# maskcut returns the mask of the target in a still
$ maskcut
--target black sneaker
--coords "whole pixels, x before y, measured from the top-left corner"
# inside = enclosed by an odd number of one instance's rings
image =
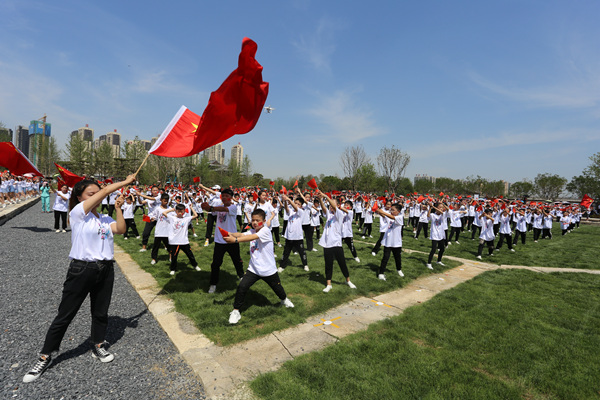
[[[105,341],[98,345],[94,345],[92,351],[92,357],[94,358],[98,358],[101,362],[105,363],[110,362],[114,360],[114,355],[106,350],[105,347],[108,343]]]
[[[40,355],[39,359],[32,369],[23,377],[23,382],[26,383],[32,382],[41,376],[44,371],[51,365],[52,359],[50,355]]]

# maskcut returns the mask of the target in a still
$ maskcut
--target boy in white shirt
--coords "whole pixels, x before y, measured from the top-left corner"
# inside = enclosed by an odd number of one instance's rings
[[[250,242],[250,260],[248,268],[246,272],[240,281],[237,289],[233,306],[234,310],[230,313],[229,322],[233,325],[241,320],[240,309],[243,304],[245,296],[251,286],[259,280],[264,280],[281,300],[281,304],[288,308],[294,308],[293,303],[288,299],[277,272],[274,254],[274,249],[272,235],[269,226],[276,214],[272,213],[265,225],[265,211],[258,208],[251,213],[251,229],[245,233],[231,232],[223,239],[230,244],[237,244],[240,242]]]
[[[158,253],[158,251],[162,243],[170,255],[170,248],[168,239],[170,228],[170,224],[167,216],[163,215],[162,211],[168,210],[169,196],[167,193],[162,193],[160,200],[161,202],[159,206],[154,209],[148,216],[155,224],[154,242],[152,246],[151,257],[151,265],[156,264]]]
[[[182,250],[188,257],[193,267],[198,271],[201,271],[190,248],[188,236],[188,226],[192,220],[197,218],[197,213],[192,208],[192,215],[185,217],[185,206],[181,203],[176,205],[174,209],[169,209],[162,212],[162,214],[168,218],[170,224],[169,239],[169,243],[171,250],[171,254],[170,275],[175,275],[177,268],[177,258],[180,250]],[[168,215],[174,210],[176,215]]]
[[[131,228],[132,235],[139,239],[139,234],[135,223],[134,216],[134,209],[135,205],[133,195],[126,196],[126,202],[122,206],[123,215],[126,225],[126,230],[124,234],[124,240],[128,240],[128,232]]]
[[[381,280],[386,280],[385,275],[386,268],[391,254],[393,254],[395,259],[396,269],[400,277],[404,277],[401,267],[402,237],[402,230],[404,223],[404,214],[402,211],[402,207],[397,202],[391,206],[389,213],[381,209],[377,209],[376,213],[387,218],[387,228],[382,241],[384,251],[378,274],[378,278]]]

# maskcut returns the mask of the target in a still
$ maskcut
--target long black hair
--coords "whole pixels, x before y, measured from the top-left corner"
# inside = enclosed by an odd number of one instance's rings
[[[71,196],[69,200],[69,211],[71,211],[76,205],[80,203],[78,197],[82,195],[82,194],[89,185],[94,184],[100,189],[100,185],[94,180],[85,179],[75,184],[72,191]]]

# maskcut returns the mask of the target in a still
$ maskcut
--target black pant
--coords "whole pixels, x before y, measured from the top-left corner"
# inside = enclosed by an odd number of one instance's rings
[[[372,250],[373,253],[377,254],[381,246],[381,244],[385,234],[385,232],[380,232],[379,238],[378,239],[373,249]]]
[[[547,237],[551,239],[552,239],[552,233],[550,228],[543,228],[542,233],[542,239],[546,238]]]
[[[353,243],[353,238],[351,237],[346,237],[342,239],[343,243],[345,243],[350,250],[353,258],[355,258],[357,257],[357,253],[355,247]]]
[[[478,250],[478,256],[481,256],[483,251],[484,245],[487,245],[488,249],[488,254],[491,255],[493,254],[494,248],[494,240],[486,241],[482,239],[480,239]]]
[[[213,256],[213,260],[211,266],[210,285],[217,285],[219,281],[220,268],[222,264],[225,253],[228,253],[235,267],[238,278],[240,278],[244,275],[243,266],[243,262],[240,255],[240,250],[239,243],[223,244],[214,242],[215,246]]]
[[[459,228],[463,233],[465,230],[465,228],[468,222],[468,217],[466,216],[464,216],[460,218],[461,220],[461,228]]]
[[[251,286],[259,280],[264,280],[271,288],[279,298],[280,300],[284,300],[287,296],[281,282],[277,272],[272,275],[264,277],[255,274],[250,271],[246,271],[237,288],[234,301],[233,308],[239,310],[243,304],[245,296]]]
[[[391,254],[393,253],[396,266],[396,270],[399,271],[401,270],[401,255],[402,247],[385,247],[384,245],[384,250],[378,274],[385,274],[386,268]]]
[[[312,251],[313,247],[313,241],[314,229],[310,224],[308,225],[302,225],[302,229],[306,240],[306,250],[308,251]]]
[[[371,236],[372,232],[372,223],[364,223],[362,236]]]
[[[109,203],[108,208],[107,214],[112,218],[113,213],[115,209],[115,205],[114,204],[110,204]]]
[[[237,215],[236,218],[238,224],[239,224],[240,230],[241,232],[244,227],[243,224],[243,220],[241,215]]]
[[[537,241],[539,239],[542,229],[538,228],[533,228],[533,237],[534,241]]]
[[[286,230],[288,222],[288,220],[284,220],[283,222],[282,229],[282,235],[285,235]]]
[[[522,232],[518,230],[516,230],[513,242],[513,245],[516,245],[518,240],[519,236],[521,237],[522,244],[525,244],[526,242],[526,232]]]
[[[321,234],[320,231],[320,225],[316,226],[314,226],[315,231],[317,240],[318,242],[320,239]]]
[[[306,253],[304,248],[304,244],[302,239],[296,240],[290,240],[286,239],[284,247],[283,256],[280,265],[281,268],[285,268],[285,266],[289,260],[289,256],[294,247],[298,252],[302,260],[303,266],[307,266],[307,258]]]
[[[426,239],[429,235],[428,234],[428,223],[424,222],[419,222],[415,236],[415,238],[418,238],[419,235],[421,230],[422,230],[423,228]]]
[[[459,240],[459,236],[462,228],[460,227],[451,227],[451,231],[449,237],[448,236],[448,241],[451,241],[454,234],[456,235],[455,240],[457,243]]]
[[[171,256],[170,271],[177,271],[177,260],[179,252],[182,251],[186,254],[193,268],[194,268],[198,265],[194,256],[190,248],[190,244],[183,244],[179,245],[170,245],[171,249]]]
[[[275,240],[275,244],[279,244],[280,242],[280,234],[279,232],[280,228],[278,227],[272,227],[271,229],[272,233],[274,236]]]
[[[499,232],[500,224],[498,223],[493,225],[493,229],[494,235],[497,235]]]
[[[171,251],[168,240],[168,237],[158,237],[154,236],[154,242],[152,247],[151,256],[152,259],[155,260],[157,259],[158,253],[161,243],[164,245],[169,253]]]
[[[59,229],[59,219],[62,223],[62,229],[66,231],[67,221],[67,212],[58,211],[54,210],[55,223],[54,227],[55,231]]]
[[[467,216],[467,229],[470,230],[472,229],[473,224],[474,220],[474,216]]]
[[[472,233],[471,238],[472,240],[475,239],[475,236],[479,236],[481,233],[481,226],[478,226],[473,224],[471,227]]]
[[[510,251],[511,248],[512,250],[512,235],[510,234],[506,234],[500,233],[499,236],[499,240],[497,244],[496,249],[500,249],[502,246],[505,239],[506,239],[507,245]]]
[[[97,344],[104,341],[108,322],[108,310],[110,305],[114,280],[114,274],[113,261],[106,261],[89,263],[77,260],[71,260],[66,279],[63,286],[62,297],[58,312],[47,333],[41,353],[46,355],[59,350],[61,342],[69,325],[77,313],[88,294],[90,295],[91,315],[92,313],[91,335],[92,343]]]
[[[139,236],[139,235],[136,224],[134,219],[133,218],[131,219],[125,219],[126,226],[126,230],[124,234],[124,238],[127,238],[129,229],[131,229],[132,235],[135,237]]]
[[[215,219],[215,216],[211,214],[213,213],[208,213],[207,218],[207,223],[205,237],[206,239],[210,240],[211,236],[212,236]]]
[[[150,235],[156,224],[156,221],[152,221],[150,222],[146,222],[144,228],[142,236],[142,245],[147,245]]]
[[[324,248],[324,252],[325,270],[326,280],[330,281],[332,279],[333,269],[333,262],[335,258],[341,270],[344,277],[349,278],[349,272],[346,263],[343,251],[343,249],[340,245],[339,247]]]
[[[431,243],[432,243],[432,247],[428,258],[428,264],[431,264],[432,261],[436,251],[439,250],[437,261],[441,262],[442,258],[445,248],[445,240],[432,240]]]

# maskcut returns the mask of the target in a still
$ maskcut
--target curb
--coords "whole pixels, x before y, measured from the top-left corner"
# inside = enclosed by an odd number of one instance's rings
[[[3,210],[0,214],[0,225],[2,225],[8,221],[32,206],[41,201],[41,199],[39,196],[34,198],[26,200],[25,202],[21,203],[15,208],[7,211]]]

